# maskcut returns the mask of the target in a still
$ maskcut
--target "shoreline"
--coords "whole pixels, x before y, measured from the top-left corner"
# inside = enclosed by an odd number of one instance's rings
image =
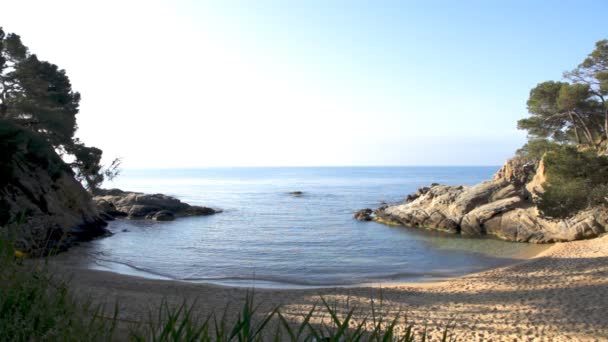
[[[396,275],[387,275],[376,280],[349,284],[310,284],[277,280],[261,279],[240,279],[236,278],[206,279],[176,279],[169,276],[139,268],[131,265],[114,261],[97,259],[95,256],[87,255],[76,247],[71,251],[65,252],[51,258],[51,262],[75,270],[98,271],[123,276],[154,280],[191,284],[217,286],[230,288],[245,289],[249,288],[275,290],[316,290],[340,288],[346,289],[409,286],[416,286],[420,285],[427,286],[444,283],[448,281],[499,268],[513,266],[530,260],[552,248],[555,244],[536,245],[537,249],[520,251],[506,258],[511,261],[503,265],[496,265],[462,274],[455,275],[444,274],[440,271],[427,273],[407,272]],[[90,259],[86,262],[81,261],[83,256]]]
[[[343,304],[337,306],[343,314],[348,304],[362,309],[360,315],[365,314],[372,300],[382,298],[384,307],[389,314],[406,311],[410,322],[422,327],[426,324],[433,326],[455,323],[454,333],[462,340],[473,341],[478,340],[509,341],[527,339],[533,341],[592,341],[608,338],[608,322],[605,318],[605,309],[608,303],[608,234],[595,239],[555,244],[533,257],[518,263],[433,283],[405,283],[365,287],[305,289],[255,289],[256,299],[262,312],[280,304],[287,318],[297,320],[321,297]],[[227,311],[229,315],[239,313],[240,304],[247,294],[248,289],[209,284],[198,284],[169,280],[155,280],[94,270],[84,270],[72,265],[62,264],[51,260],[50,265],[59,275],[69,278],[75,293],[112,307],[118,300],[121,322],[144,321],[151,310],[155,313],[162,301],[177,305],[187,301],[197,300],[196,313],[204,317],[212,312],[223,312],[229,303],[233,303]],[[429,332],[436,337],[443,331],[438,330]]]

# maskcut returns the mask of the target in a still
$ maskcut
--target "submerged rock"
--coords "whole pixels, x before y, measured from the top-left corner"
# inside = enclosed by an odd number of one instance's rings
[[[143,218],[161,221],[169,221],[175,219],[176,217],[212,215],[221,211],[206,207],[189,205],[173,197],[162,194],[145,194],[137,192],[130,192],[117,189],[110,189],[108,190],[99,190],[93,200],[101,211],[106,214],[115,217],[125,217],[133,219]]]
[[[293,191],[288,193],[290,195],[291,195],[295,197],[299,197],[303,195],[303,192],[301,191]]]
[[[568,219],[554,220],[541,216],[532,200],[542,191],[542,184],[545,180],[543,163],[535,170],[534,166],[517,157],[510,160],[494,175],[493,179],[471,187],[459,186],[433,185],[419,189],[415,194],[409,195],[405,201],[399,204],[382,207],[375,210],[373,219],[379,222],[404,225],[410,227],[417,227],[471,236],[490,235],[511,241],[543,243],[574,240],[595,237],[608,231],[608,214],[604,208],[596,208],[583,211]],[[356,213],[363,219],[368,209]]]

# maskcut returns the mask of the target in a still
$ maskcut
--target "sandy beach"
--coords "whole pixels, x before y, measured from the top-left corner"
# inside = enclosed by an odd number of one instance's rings
[[[256,289],[255,301],[261,304],[261,312],[280,304],[287,318],[297,321],[322,296],[342,310],[357,307],[357,320],[369,314],[370,300],[374,299],[377,307],[382,297],[382,309],[389,317],[401,311],[407,313],[408,321],[423,329],[427,323],[430,328],[441,327],[450,322],[456,324],[453,333],[461,341],[597,341],[608,340],[608,319],[606,313],[608,306],[608,235],[597,239],[555,244],[540,254],[517,264],[436,283],[417,284],[380,285],[369,287],[313,289],[302,290]],[[197,313],[204,317],[214,311],[220,313],[229,305],[228,314],[237,314],[247,289],[141,278],[102,271],[82,269],[58,259],[50,263],[61,274],[71,278],[71,284],[76,293],[113,306],[117,299],[120,304],[120,319],[123,326],[147,319],[150,310],[156,311],[163,298],[176,305],[185,301],[197,300]],[[431,333],[438,337],[441,332],[438,328]],[[314,322],[320,322],[324,317],[315,317]]]

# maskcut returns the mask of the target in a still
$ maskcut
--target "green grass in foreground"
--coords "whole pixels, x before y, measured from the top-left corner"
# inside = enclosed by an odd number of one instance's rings
[[[355,308],[342,317],[321,297],[319,306],[314,306],[299,322],[290,321],[283,315],[278,307],[266,313],[260,313],[254,304],[253,293],[249,292],[238,317],[228,317],[225,311],[222,315],[213,314],[201,320],[195,315],[196,303],[186,303],[173,308],[164,301],[158,311],[150,314],[148,321],[137,325],[129,324],[128,336],[120,336],[117,327],[120,322],[119,317],[118,303],[114,306],[111,317],[107,317],[106,308],[88,301],[79,301],[70,291],[68,283],[53,276],[44,262],[35,263],[25,262],[19,253],[5,240],[0,240],[0,341],[110,341],[118,338],[136,341],[398,341],[411,342],[428,340],[425,332],[416,335],[411,324],[404,330],[395,329],[403,317],[388,319],[377,313],[372,302],[371,315],[355,322],[353,318]],[[314,324],[310,319],[320,314],[328,317],[330,324]],[[446,326],[441,341],[455,341]]]

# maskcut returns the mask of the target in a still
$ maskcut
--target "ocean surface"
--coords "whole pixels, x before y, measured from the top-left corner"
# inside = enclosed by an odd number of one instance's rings
[[[222,168],[154,170],[127,170],[108,187],[118,187],[124,190],[169,194],[189,203],[223,209],[222,213],[205,217],[181,218],[171,222],[157,222],[145,220],[115,220],[108,227],[115,235],[82,245],[70,252],[91,268],[161,279],[171,279],[237,286],[286,287],[345,286],[391,282],[431,281],[474,272],[515,262],[521,257],[539,252],[543,247],[526,244],[506,242],[488,238],[468,238],[404,227],[387,226],[373,222],[358,222],[351,217],[360,208],[376,208],[383,202],[398,202],[420,187],[434,182],[453,185],[472,185],[489,178],[499,167],[311,167],[307,168]],[[301,197],[290,196],[290,191],[303,191]]]

